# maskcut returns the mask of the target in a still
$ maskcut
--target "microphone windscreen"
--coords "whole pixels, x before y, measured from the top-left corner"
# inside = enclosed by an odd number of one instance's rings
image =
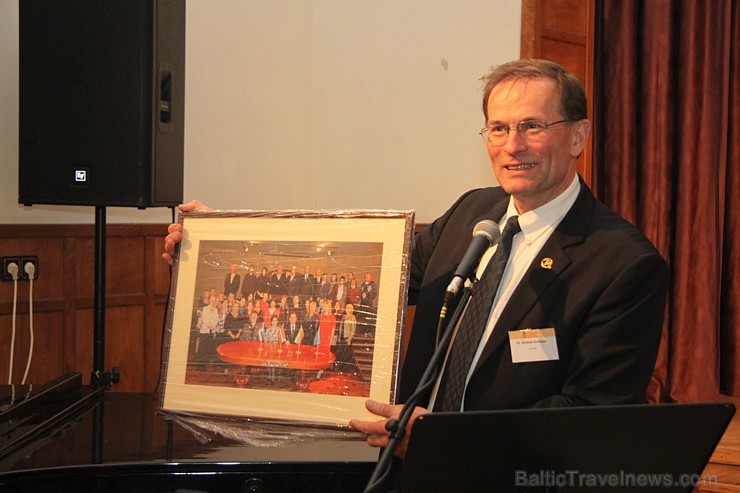
[[[486,236],[489,241],[491,246],[498,243],[500,236],[500,229],[497,223],[491,220],[482,220],[476,224],[473,230],[473,237],[480,235]]]

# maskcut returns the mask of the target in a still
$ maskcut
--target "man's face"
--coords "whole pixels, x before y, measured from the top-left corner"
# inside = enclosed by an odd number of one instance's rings
[[[515,204],[520,213],[535,209],[555,198],[569,186],[576,172],[576,159],[585,146],[590,126],[588,120],[559,124],[546,129],[537,139],[526,140],[516,129],[512,128],[505,143],[495,146],[490,142],[486,142],[493,170],[498,182],[505,191],[513,195]],[[514,127],[520,122],[526,120],[541,120],[549,123],[565,119],[559,109],[559,97],[556,82],[546,79],[513,79],[503,81],[492,90],[488,102],[488,125],[498,123]]]

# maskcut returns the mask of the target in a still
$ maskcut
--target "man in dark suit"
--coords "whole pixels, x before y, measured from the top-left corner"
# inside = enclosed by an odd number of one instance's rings
[[[286,323],[284,328],[286,339],[286,343],[291,344],[297,344],[297,339],[299,332],[302,328],[301,324],[298,320],[298,314],[295,312],[291,312],[288,318],[288,323]]]
[[[232,264],[230,268],[230,273],[225,276],[224,285],[224,294],[227,298],[230,293],[235,296],[239,290],[241,282],[240,281],[240,276],[237,272],[237,264]]]
[[[300,289],[301,300],[304,301],[307,299],[311,298],[314,294],[315,277],[310,273],[311,266],[306,264],[303,274],[298,275],[300,280],[301,278]]]
[[[244,277],[242,283],[241,292],[241,296],[247,299],[251,296],[253,297],[256,291],[257,283],[255,272],[255,267],[252,263],[248,268],[247,272],[245,272]]]
[[[270,276],[270,280],[269,293],[277,298],[283,295],[287,295],[288,291],[288,284],[287,276],[283,269],[283,265],[278,265],[276,271]]]
[[[590,130],[583,87],[574,76],[555,63],[525,60],[503,64],[488,75],[483,104],[486,126],[482,132],[499,187],[468,191],[441,217],[416,236],[412,258],[409,303],[418,306],[401,378],[400,401],[408,397],[414,390],[435,347],[437,321],[446,288],[467,249],[471,232],[479,220],[490,219],[503,225],[514,216],[522,230],[516,233],[498,290],[490,295],[493,304],[474,350],[472,361],[465,371],[462,399],[452,410],[482,410],[512,408],[643,403],[660,342],[668,273],[667,264],[649,241],[637,229],[596,200],[576,172],[576,160],[586,145]],[[388,442],[385,420],[375,421],[350,421],[351,426],[367,435],[368,444],[384,447]],[[529,360],[516,343],[531,330],[536,328],[539,342],[557,350]],[[436,409],[446,396],[447,371],[455,340],[427,406]],[[383,418],[396,417],[402,407],[368,401],[368,409]],[[481,277],[492,252],[482,258],[476,277]],[[409,433],[395,453],[403,457]],[[414,411],[412,420],[428,410],[420,407]],[[458,327],[464,327],[466,313]]]
[[[577,159],[585,148],[591,127],[583,87],[576,77],[552,62],[523,60],[500,65],[487,76],[483,102],[485,128],[481,131],[499,187],[475,190],[465,194],[441,217],[416,236],[411,262],[409,304],[416,304],[416,314],[401,376],[400,402],[407,398],[416,386],[435,347],[437,320],[447,286],[467,249],[472,228],[484,218],[503,226],[513,217],[521,228],[515,235],[498,290],[486,297],[492,304],[473,349],[474,355],[464,376],[464,392],[457,408],[463,411],[512,408],[643,403],[659,346],[669,272],[666,262],[640,231],[596,200],[576,171]],[[368,409],[383,419],[376,421],[351,420],[349,425],[366,434],[370,446],[385,446],[388,442],[387,420],[398,416],[402,406],[367,401]],[[546,350],[533,359],[522,355],[516,343],[533,329]],[[449,396],[445,386],[448,358],[426,406],[432,410]],[[403,456],[415,418],[429,410],[417,406],[397,455]],[[485,254],[474,276],[482,276],[496,247]],[[169,254],[180,235],[173,225],[165,245]],[[458,341],[453,340],[449,354],[454,354]],[[466,312],[458,327],[465,327]]]
[[[330,294],[331,287],[331,283],[329,281],[329,277],[328,273],[324,273],[319,276],[317,274],[317,281],[316,298],[328,299]]]
[[[302,279],[300,275],[297,271],[297,267],[294,265],[291,269],[287,276],[287,280],[288,296],[292,298],[292,297],[296,295],[300,295],[302,282]]]

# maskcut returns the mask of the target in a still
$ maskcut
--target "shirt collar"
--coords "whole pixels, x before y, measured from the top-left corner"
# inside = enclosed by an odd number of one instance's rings
[[[506,213],[499,224],[502,230],[509,217],[519,215],[519,223],[526,242],[534,241],[550,227],[559,223],[575,202],[580,192],[581,185],[577,173],[571,183],[563,192],[552,200],[541,206],[533,210],[520,215],[515,207],[512,196],[509,201]]]

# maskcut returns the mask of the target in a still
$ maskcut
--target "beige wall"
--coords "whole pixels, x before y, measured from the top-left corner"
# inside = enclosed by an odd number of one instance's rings
[[[520,2],[516,0],[188,0],[187,5],[185,199],[200,198],[218,208],[282,209],[287,208],[381,208],[416,209],[419,222],[427,222],[440,215],[461,192],[473,187],[494,183],[483,145],[476,133],[482,125],[479,78],[491,65],[519,57]],[[18,77],[18,0],[0,0],[0,153],[0,223],[93,223],[93,207],[25,206],[17,205]],[[169,210],[109,209],[108,222],[169,222]]]

